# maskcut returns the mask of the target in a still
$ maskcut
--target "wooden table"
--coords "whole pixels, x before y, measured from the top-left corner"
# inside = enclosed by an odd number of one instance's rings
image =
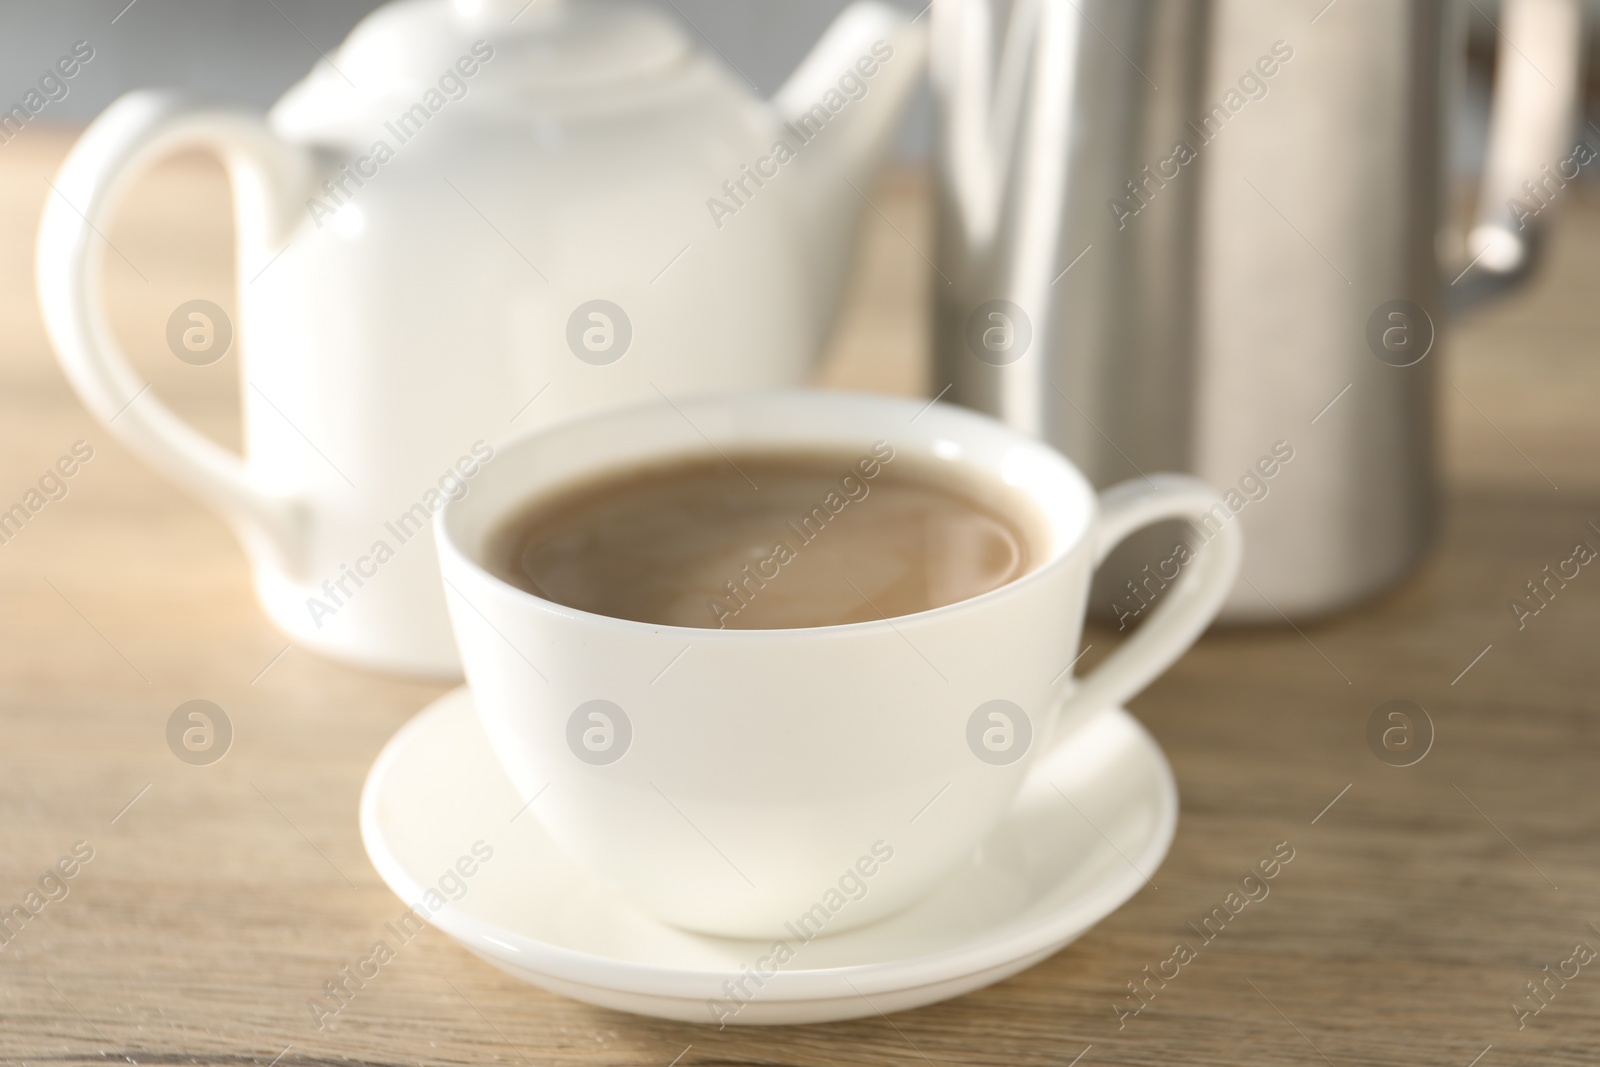
[[[241,552],[220,521],[131,458],[78,405],[50,356],[35,309],[31,271],[33,228],[67,138],[36,128],[0,150],[0,507],[8,507],[80,439],[95,455],[0,554],[0,906],[16,903],[79,842],[94,855],[0,953],[0,1058],[14,1063],[277,1064],[820,1064],[1171,1064],[1592,1064],[1600,1060],[1600,961],[1581,969],[1521,1031],[1512,1004],[1582,941],[1600,950],[1600,654],[1600,570],[1587,569],[1519,633],[1507,601],[1581,539],[1600,548],[1600,434],[1599,302],[1600,200],[1573,189],[1548,270],[1532,290],[1461,325],[1442,354],[1448,512],[1439,549],[1412,582],[1368,608],[1315,627],[1217,632],[1133,705],[1173,760],[1184,801],[1178,838],[1155,883],[1070,948],[1018,977],[946,1005],[835,1026],[719,1031],[596,1010],[515,982],[429,930],[323,1033],[312,1028],[306,1000],[392,916],[397,903],[368,864],[357,835],[356,802],[365,771],[389,735],[443,689],[350,670],[289,647],[254,605]],[[110,238],[149,280],[112,258],[108,278],[119,330],[162,396],[221,441],[237,443],[235,360],[189,368],[162,350],[161,328],[171,307],[196,296],[231,302],[227,194],[216,167],[192,158],[165,167],[137,192]],[[924,184],[900,175],[875,194],[889,221],[870,215],[852,303],[823,380],[891,391],[919,390],[927,320],[918,247],[929,247]],[[1113,1006],[1279,841],[1297,852],[1273,886],[1120,1031]],[[1380,763],[1363,740],[1368,714],[1391,697],[1422,703],[1438,729],[1428,757],[1405,770]],[[173,708],[198,697],[223,705],[238,731],[228,758],[208,768],[179,763],[163,738]]]

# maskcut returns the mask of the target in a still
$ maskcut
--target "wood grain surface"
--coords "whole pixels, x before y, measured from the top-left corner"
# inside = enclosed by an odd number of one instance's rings
[[[288,646],[255,606],[242,553],[219,520],[128,455],[78,404],[49,353],[35,306],[31,261],[36,220],[69,137],[36,127],[0,150],[0,510],[12,505],[81,440],[94,452],[0,555],[0,907],[20,903],[61,860],[74,876],[0,951],[0,1060],[24,1064],[469,1064],[1287,1064],[1593,1064],[1600,1060],[1600,960],[1548,990],[1542,1011],[1519,1020],[1514,1006],[1581,942],[1600,950],[1600,568],[1587,567],[1520,630],[1507,602],[1581,540],[1600,548],[1600,376],[1594,280],[1600,267],[1600,200],[1574,189],[1546,271],[1529,291],[1456,326],[1439,355],[1448,507],[1437,549],[1412,581],[1372,605],[1314,627],[1217,631],[1132,706],[1170,754],[1183,799],[1177,840],[1154,884],[1068,949],[998,986],[924,1010],[836,1025],[719,1031],[598,1010],[522,985],[427,930],[325,1030],[316,1030],[306,1002],[394,916],[398,904],[369,865],[358,838],[355,807],[365,772],[386,739],[443,688],[358,672]],[[136,191],[112,232],[107,281],[119,332],[160,395],[221,442],[238,442],[236,360],[194,369],[166,353],[161,332],[172,308],[197,296],[232,306],[228,196],[218,168],[188,157],[164,166]],[[848,309],[821,376],[827,384],[903,392],[925,390],[927,194],[916,175],[896,175],[874,191]],[[1296,850],[1266,899],[1250,905],[1119,1028],[1118,1010],[1144,975],[1280,841]],[[231,753],[212,767],[188,767],[169,752],[163,731],[175,706],[200,697],[223,706],[237,729]],[[1390,698],[1422,704],[1437,729],[1428,757],[1406,769],[1381,763],[1364,740],[1368,715]]]

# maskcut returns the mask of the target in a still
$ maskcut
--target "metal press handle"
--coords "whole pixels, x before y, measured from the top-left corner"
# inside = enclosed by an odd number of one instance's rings
[[[1498,25],[1499,43],[1486,157],[1475,220],[1466,240],[1471,266],[1454,288],[1461,303],[1470,305],[1516,286],[1529,277],[1537,256],[1540,232],[1559,208],[1563,189],[1600,150],[1573,139],[1572,132],[1582,74],[1582,12],[1579,0],[1503,0]]]

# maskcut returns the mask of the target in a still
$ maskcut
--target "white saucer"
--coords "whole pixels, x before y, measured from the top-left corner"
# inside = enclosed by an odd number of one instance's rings
[[[1175,831],[1178,806],[1174,775],[1158,745],[1125,710],[1110,711],[1082,729],[1065,752],[1037,767],[1008,817],[965,863],[913,908],[864,928],[791,945],[795,955],[757,990],[749,971],[774,948],[771,942],[714,938],[678,930],[649,917],[578,869],[548,838],[500,769],[479,724],[469,691],[461,687],[424,709],[391,739],[368,774],[361,802],[361,828],[368,855],[387,884],[433,924],[487,961],[542,988],[603,1007],[691,1022],[717,1022],[711,1001],[720,1001],[722,1021],[743,1024],[811,1023],[915,1008],[989,985],[1024,969],[1068,944],[1139,891],[1163,860]],[[740,1005],[726,984],[741,981],[754,995]],[[470,859],[478,842],[494,851],[485,863]]]

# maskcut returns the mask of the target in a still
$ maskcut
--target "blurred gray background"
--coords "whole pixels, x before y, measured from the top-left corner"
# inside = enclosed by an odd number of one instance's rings
[[[69,85],[68,97],[49,105],[38,122],[82,125],[123,92],[138,87],[176,87],[264,109],[343,39],[351,27],[381,0],[132,0],[0,0],[0,111],[19,100],[55,60],[81,39],[95,47],[95,58]],[[691,35],[707,40],[765,94],[775,90],[848,0],[648,0],[685,25]],[[1473,58],[1455,140],[1458,172],[1472,172],[1481,158],[1488,99],[1488,78],[1494,55],[1498,0],[1456,0],[1464,6],[1471,31]],[[923,160],[931,143],[931,108],[925,91],[914,104],[899,146],[902,159]],[[1587,0],[1590,30],[1588,117],[1595,118],[1600,87],[1593,29],[1600,24],[1600,0]],[[922,11],[929,0],[886,0],[910,12]]]
[[[69,96],[48,106],[39,121],[84,124],[124,91],[141,87],[177,87],[264,109],[320,60],[318,51],[331,52],[365,13],[380,5],[380,0],[135,0],[130,8],[127,0],[0,0],[0,110],[19,100],[54,61],[80,39],[94,46],[95,57],[70,84]],[[708,39],[765,95],[776,89],[848,0],[654,0],[662,10],[685,25],[690,34]],[[901,147],[904,155],[920,157],[929,142],[927,98],[918,101]],[[886,0],[915,14],[928,0]]]

